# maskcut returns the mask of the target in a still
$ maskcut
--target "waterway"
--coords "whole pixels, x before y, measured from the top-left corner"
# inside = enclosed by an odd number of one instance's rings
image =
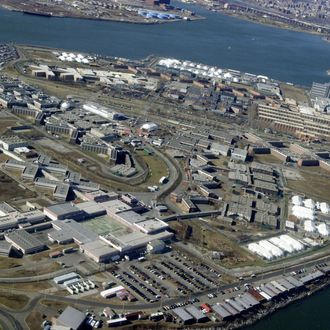
[[[281,329],[284,330],[288,329],[293,330],[330,330],[330,316],[329,312],[330,308],[330,286],[327,289],[299,301],[295,302],[284,309],[282,309],[267,317],[253,325],[243,329],[250,330],[277,330]]]
[[[308,86],[314,81],[323,82],[330,81],[325,71],[330,69],[330,43],[326,43],[318,36],[271,27],[253,23],[211,12],[199,7],[191,7],[206,18],[206,20],[149,26],[75,19],[47,18],[0,10],[0,42],[9,42],[29,44],[114,56],[118,56],[137,59],[146,57],[151,54],[182,59],[187,59],[226,68],[231,68],[253,73],[264,74],[276,79]],[[308,329],[318,329],[325,330],[330,329],[329,305],[330,297],[330,288],[320,293],[290,306],[268,317],[249,328],[249,330]]]
[[[326,42],[319,36],[266,26],[211,12],[201,7],[190,5],[195,11],[207,19],[193,22],[180,22],[150,26],[146,25],[63,18],[50,18],[27,15],[21,13],[0,10],[0,42],[10,42],[39,45],[72,50],[138,59],[152,54],[161,56],[192,60],[225,68],[230,68],[252,73],[263,74],[280,80],[308,86],[314,81],[325,82],[330,80],[326,73],[330,66],[330,43]]]

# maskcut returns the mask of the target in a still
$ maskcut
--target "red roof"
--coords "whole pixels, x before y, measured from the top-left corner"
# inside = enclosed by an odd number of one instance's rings
[[[204,302],[201,306],[201,307],[204,311],[206,313],[210,313],[212,310],[209,304],[205,303]]]

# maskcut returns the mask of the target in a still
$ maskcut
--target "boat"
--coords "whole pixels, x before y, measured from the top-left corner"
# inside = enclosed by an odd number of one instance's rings
[[[23,11],[23,14],[32,15],[39,16],[48,17],[52,17],[52,13],[45,13],[30,11]]]

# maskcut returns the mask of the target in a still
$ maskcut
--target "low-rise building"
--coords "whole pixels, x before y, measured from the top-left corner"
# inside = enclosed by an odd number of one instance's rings
[[[0,144],[5,150],[12,151],[16,148],[21,147],[26,147],[28,146],[28,142],[27,141],[22,139],[17,136],[13,135],[14,136],[1,136],[0,139]]]
[[[40,240],[36,238],[25,230],[21,229],[22,230],[17,230],[7,234],[5,234],[5,239],[10,243],[18,250],[22,252],[24,254],[30,254],[34,253],[39,252],[45,249],[46,246]]]

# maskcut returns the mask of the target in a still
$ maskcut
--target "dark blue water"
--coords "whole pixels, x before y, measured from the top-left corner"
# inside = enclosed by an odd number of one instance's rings
[[[278,311],[272,315],[262,320],[250,327],[244,328],[247,330],[287,330],[285,329],[294,330],[330,330],[330,286],[327,289],[300,301],[296,302],[282,310]]]
[[[325,42],[318,36],[275,28],[245,21],[211,12],[199,7],[192,7],[208,19],[194,22],[181,22],[152,26],[110,22],[93,21],[76,19],[47,18],[0,10],[0,42],[11,42],[48,46],[137,59],[145,57],[151,54],[182,59],[187,59],[226,68],[236,69],[248,72],[267,75],[273,78],[303,85],[310,85],[314,81],[324,82],[330,80],[326,73],[330,66],[330,43]]]

